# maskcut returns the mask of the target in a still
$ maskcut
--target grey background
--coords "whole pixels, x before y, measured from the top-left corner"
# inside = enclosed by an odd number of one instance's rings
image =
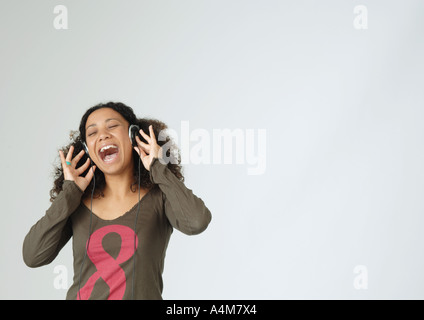
[[[69,286],[72,279],[72,250],[70,242],[50,265],[36,269],[24,266],[21,253],[23,239],[29,229],[48,209],[54,162],[58,161],[57,149],[68,143],[69,130],[76,130],[86,109],[100,102],[121,101],[133,107],[138,116],[156,117],[179,132],[181,121],[190,121],[190,129],[267,129],[266,173],[255,176],[247,174],[247,165],[231,164],[185,165],[186,185],[205,201],[213,215],[212,223],[203,234],[191,238],[175,231],[171,239],[165,262],[163,298],[168,299],[418,299],[424,298],[423,215],[424,166],[423,135],[424,1],[273,1],[269,0],[159,1],[2,1],[0,5],[0,41],[1,162],[0,299],[64,299],[67,290],[54,288],[55,266],[67,267]],[[55,30],[53,8],[60,3],[68,8],[69,30]],[[356,30],[353,26],[355,5],[366,5],[368,9],[368,30]],[[368,271],[368,290],[356,290],[353,285],[356,265],[365,265]]]

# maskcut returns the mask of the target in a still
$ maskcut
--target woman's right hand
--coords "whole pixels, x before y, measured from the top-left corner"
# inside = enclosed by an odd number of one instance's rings
[[[90,162],[90,158],[87,158],[87,161],[81,166],[77,170],[76,166],[86,151],[82,150],[72,160],[72,155],[74,150],[74,146],[71,146],[67,155],[66,156],[66,160],[62,150],[59,150],[60,157],[64,176],[64,179],[67,180],[74,181],[83,192],[84,192],[93,177],[96,166],[94,165],[92,166],[92,170],[89,170],[85,177],[80,176],[88,167]],[[70,165],[65,164],[67,161],[71,163]]]

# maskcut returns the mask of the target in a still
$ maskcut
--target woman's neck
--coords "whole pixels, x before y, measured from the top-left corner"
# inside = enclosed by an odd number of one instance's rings
[[[118,175],[105,175],[105,183],[106,181],[105,187],[103,191],[104,197],[110,200],[120,202],[118,201],[123,201],[134,196],[134,194],[138,194],[138,184],[136,187],[136,192],[131,191],[131,186],[134,182],[132,174],[128,174],[124,175],[120,174]]]

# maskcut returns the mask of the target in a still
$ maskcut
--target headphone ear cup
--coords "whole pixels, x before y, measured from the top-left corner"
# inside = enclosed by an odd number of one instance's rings
[[[88,157],[89,155],[89,153],[88,148],[85,142],[82,142],[83,146],[84,149],[87,155]]]
[[[129,137],[131,141],[133,147],[136,147],[137,145],[136,136],[138,136],[141,141],[146,142],[144,138],[142,138],[142,137],[139,131],[140,131],[140,129],[138,125],[131,125],[129,128]]]
[[[90,165],[92,166],[94,163],[91,158],[89,154],[88,148],[85,142],[82,142],[83,146],[84,149],[87,155],[87,156],[90,160]]]

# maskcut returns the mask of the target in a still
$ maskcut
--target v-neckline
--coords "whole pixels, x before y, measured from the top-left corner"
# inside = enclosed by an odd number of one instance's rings
[[[130,209],[123,214],[113,219],[104,219],[99,216],[89,208],[85,205],[83,201],[81,201],[81,205],[85,208],[84,209],[91,213],[98,219],[105,222],[112,222],[124,217],[134,210],[138,205],[141,205],[141,203],[151,191],[153,189],[151,188],[148,192],[144,194],[138,202]]]

